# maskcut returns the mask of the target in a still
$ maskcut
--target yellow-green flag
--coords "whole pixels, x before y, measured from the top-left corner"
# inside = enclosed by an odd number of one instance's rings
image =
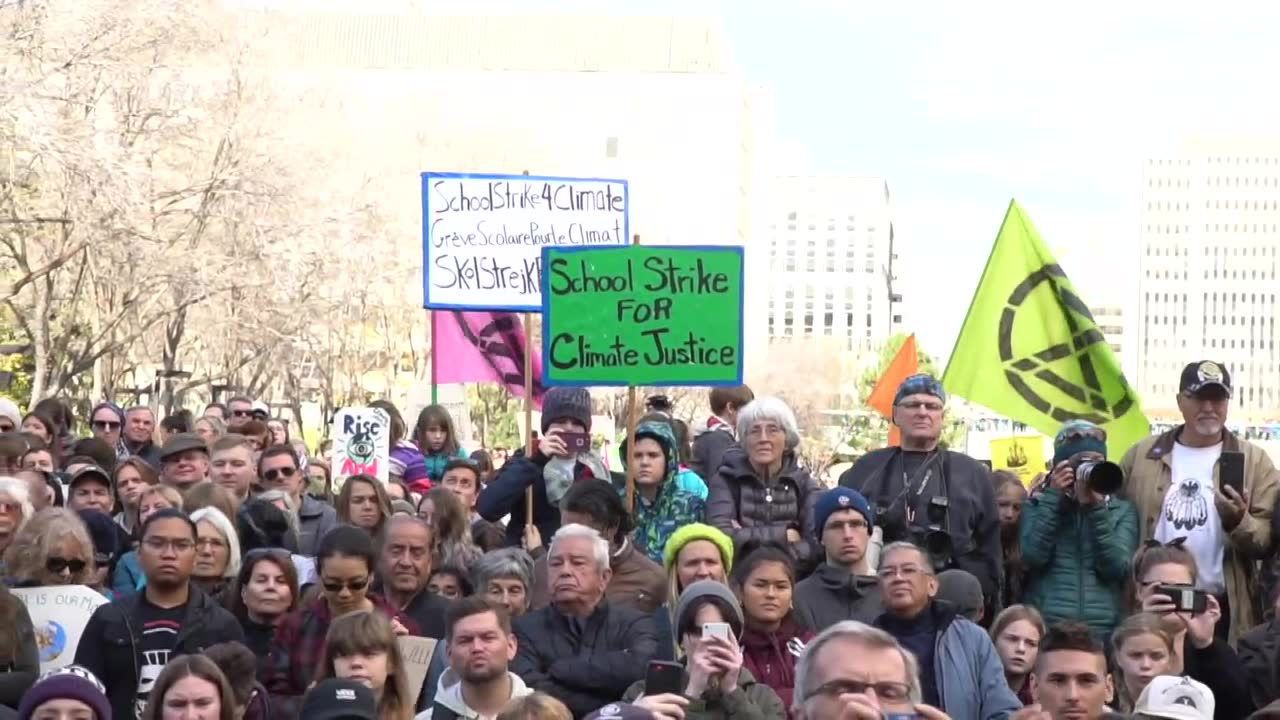
[[[1015,200],[1011,202],[942,379],[945,389],[1052,436],[1069,420],[1084,419],[1107,430],[1109,457],[1115,460],[1151,430],[1138,399],[1126,381],[1117,360],[1088,309],[1046,247],[1029,218]]]

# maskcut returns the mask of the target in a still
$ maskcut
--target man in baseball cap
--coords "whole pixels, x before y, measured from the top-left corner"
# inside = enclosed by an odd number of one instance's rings
[[[1162,544],[1183,537],[1183,546],[1196,558],[1195,586],[1211,593],[1210,609],[1221,613],[1215,629],[1216,636],[1231,643],[1258,623],[1253,596],[1254,567],[1271,545],[1271,508],[1280,489],[1280,475],[1264,449],[1230,431],[1227,424],[1235,389],[1232,375],[1225,366],[1210,359],[1186,364],[1181,373],[1176,403],[1184,423],[1160,435],[1143,438],[1126,452],[1120,463],[1124,476],[1124,494],[1136,507],[1139,527]]]

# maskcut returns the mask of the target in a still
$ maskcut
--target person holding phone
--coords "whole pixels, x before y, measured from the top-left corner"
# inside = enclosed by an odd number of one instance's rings
[[[1253,593],[1255,564],[1271,552],[1273,512],[1280,486],[1280,476],[1265,450],[1225,429],[1233,393],[1232,376],[1223,365],[1207,360],[1188,364],[1181,373],[1177,403],[1185,423],[1163,434],[1145,438],[1129,449],[1120,463],[1126,480],[1121,494],[1133,502],[1138,510],[1140,536],[1164,543],[1184,537],[1184,547],[1194,556],[1198,569],[1196,586],[1215,595],[1223,616],[1217,632],[1232,642],[1258,622],[1262,612]]]
[[[513,454],[476,499],[476,512],[486,521],[497,522],[510,515],[506,530],[506,546],[522,546],[535,557],[543,553],[543,542],[555,534],[561,525],[558,505],[572,483],[589,478],[608,480],[610,476],[600,458],[590,451],[589,435],[592,421],[592,401],[586,388],[554,387],[544,395],[540,434],[534,455],[528,458],[522,450]],[[533,492],[533,519],[527,519],[525,493],[531,487]],[[585,447],[581,444],[584,435],[587,440]]]
[[[1170,672],[1187,676],[1210,687],[1219,701],[1215,709],[1215,719],[1222,720],[1247,717],[1254,709],[1243,665],[1233,648],[1214,631],[1223,618],[1217,598],[1196,587],[1197,570],[1196,559],[1181,543],[1161,544],[1152,540],[1134,558],[1133,577],[1136,597],[1140,610],[1160,616],[1162,626],[1172,639],[1174,658],[1170,665]]]
[[[657,687],[656,678],[663,678],[662,667],[651,662],[651,673],[628,689],[623,699],[664,717],[719,719],[782,718],[786,712],[781,698],[768,686],[757,681],[743,665],[743,655],[738,643],[744,628],[744,614],[738,599],[726,585],[711,579],[691,583],[680,596],[675,613],[675,626],[684,659],[683,664],[674,664],[674,683],[668,687]]]

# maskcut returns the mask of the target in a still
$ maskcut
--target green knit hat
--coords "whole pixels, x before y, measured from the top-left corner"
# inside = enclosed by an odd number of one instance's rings
[[[719,550],[726,575],[731,571],[734,552],[734,545],[732,539],[722,531],[712,526],[701,523],[692,523],[681,527],[670,536],[664,548],[664,567],[669,572],[674,565],[680,551],[690,542],[697,540],[704,540],[713,543]]]

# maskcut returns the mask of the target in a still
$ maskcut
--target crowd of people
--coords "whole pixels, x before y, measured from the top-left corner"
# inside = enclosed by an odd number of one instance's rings
[[[1031,485],[940,444],[947,393],[931,375],[912,375],[897,390],[893,417],[902,445],[868,452],[828,488],[800,460],[801,429],[786,402],[742,387],[714,388],[707,416],[691,428],[661,408],[641,418],[618,471],[574,439],[591,433],[592,399],[584,388],[549,389],[532,451],[501,457],[463,451],[447,410],[428,406],[411,428],[391,402],[376,402],[392,420],[390,481],[359,474],[334,484],[330,467],[251,397],[210,404],[200,418],[172,415],[157,425],[152,409],[99,404],[86,418],[91,434],[80,438],[67,404],[45,399],[24,415],[8,400],[0,406],[0,718],[242,720],[369,718],[379,720],[580,720],[584,718],[863,720],[887,718],[1056,720],[1124,717],[1219,720],[1280,716],[1279,513],[1280,476],[1264,451],[1226,428],[1233,387],[1226,368],[1198,361],[1181,373],[1178,401],[1185,423],[1108,460],[1106,431],[1084,420],[1067,421],[1053,439],[1053,461]],[[89,616],[71,665],[39,677],[39,648],[28,610],[11,588],[86,585],[109,600]],[[405,654],[402,638],[434,638],[424,672]]]

